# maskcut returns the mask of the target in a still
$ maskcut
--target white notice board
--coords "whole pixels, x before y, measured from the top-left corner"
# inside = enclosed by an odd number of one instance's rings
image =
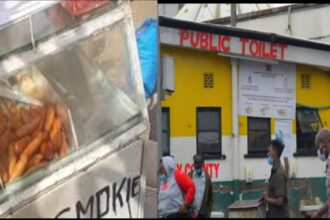
[[[251,61],[244,61],[240,60],[239,67],[239,115],[261,117],[287,119],[295,119],[296,103],[296,65],[287,63],[273,64]]]

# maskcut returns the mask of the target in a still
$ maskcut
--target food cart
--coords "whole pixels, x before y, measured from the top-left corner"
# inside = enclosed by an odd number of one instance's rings
[[[0,6],[0,165],[0,217],[72,217],[77,218],[88,217],[92,218],[113,217],[143,217],[145,190],[145,177],[143,173],[143,154],[149,131],[148,118],[135,38],[134,26],[128,1],[72,1],[1,1]]]

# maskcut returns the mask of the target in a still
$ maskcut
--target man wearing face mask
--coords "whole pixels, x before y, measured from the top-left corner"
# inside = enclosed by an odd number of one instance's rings
[[[327,214],[327,218],[330,218],[330,205],[329,207],[330,199],[330,160],[329,156],[330,152],[330,130],[326,128],[322,128],[317,134],[315,138],[315,146],[316,146],[318,150],[317,151],[318,156],[321,161],[326,161],[326,187],[328,200],[321,209],[312,216],[312,218],[320,218],[325,214]]]
[[[193,212],[192,217],[203,218],[209,218],[212,210],[213,202],[213,190],[210,175],[203,170],[204,162],[203,156],[199,154],[198,154],[193,157],[194,163],[194,170],[190,171],[189,175],[193,180],[195,184],[196,188],[195,198],[194,200],[192,214]]]
[[[284,148],[284,144],[280,141],[275,139],[276,140],[272,140],[268,149],[267,160],[268,164],[272,166],[271,175],[269,179],[268,190],[263,193],[262,201],[266,203],[266,218],[289,218],[287,193],[288,178],[285,170],[281,163],[280,158]]]
[[[189,218],[188,208],[194,199],[195,193],[195,185],[191,178],[187,174],[176,169],[176,164],[175,159],[171,156],[163,156],[160,167],[160,177],[158,197],[158,214],[159,218]]]

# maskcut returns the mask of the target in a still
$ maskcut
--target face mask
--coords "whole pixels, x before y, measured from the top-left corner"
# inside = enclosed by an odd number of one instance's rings
[[[321,153],[320,149],[318,149],[317,154],[318,154],[318,158],[322,161],[326,161],[327,159],[327,158],[326,154],[323,153],[325,152]]]
[[[163,175],[160,176],[161,181],[165,182],[166,180],[167,182],[168,176],[163,174]]]
[[[200,167],[199,169],[195,169],[195,171],[199,176],[200,174],[201,176],[202,170]]]
[[[270,155],[267,159],[267,161],[269,165],[273,165],[273,159]]]

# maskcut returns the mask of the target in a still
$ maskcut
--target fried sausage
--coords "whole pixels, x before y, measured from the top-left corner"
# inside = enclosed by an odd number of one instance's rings
[[[54,141],[57,136],[59,135],[62,125],[61,120],[58,118],[56,118],[53,124],[50,134],[50,140],[53,141]]]
[[[29,111],[29,116],[32,118],[34,118],[42,114],[43,108],[39,107],[31,107]]]
[[[25,124],[29,123],[30,120],[29,111],[24,108],[20,108],[19,110],[19,114],[21,121]]]
[[[23,137],[14,144],[15,153],[19,155],[19,153],[20,155],[23,151],[27,146],[30,142],[31,141],[31,137],[28,135]]]
[[[18,159],[13,145],[10,145],[9,148],[9,167],[8,172],[10,177],[12,175],[16,165],[17,161],[17,159]]]
[[[23,174],[27,167],[28,161],[28,157],[26,155],[22,154],[13,171],[12,175],[10,175],[9,182],[13,181],[15,179]]]
[[[30,158],[33,154],[34,153],[40,148],[40,145],[43,139],[43,132],[39,132],[35,138],[31,141],[21,155],[23,155],[27,157],[28,158]]]
[[[11,131],[15,132],[20,129],[23,125],[23,124],[20,119],[19,116],[13,116],[9,119],[9,123],[7,125],[8,128],[12,130]]]
[[[62,141],[59,154],[61,157],[65,155],[67,155],[68,151],[68,146],[66,138],[62,138]]]
[[[55,152],[59,153],[59,152],[61,145],[63,137],[65,138],[65,135],[63,129],[55,138],[51,143],[53,148]]]
[[[41,152],[44,158],[48,160],[52,160],[54,158],[54,154],[55,152],[53,147],[50,141],[47,141],[43,143],[41,147]]]
[[[0,165],[1,174],[1,178],[4,185],[6,185],[7,181],[8,183],[9,177],[7,170],[2,166],[4,165]]]
[[[6,115],[2,114],[0,116],[0,136],[3,134],[7,127],[8,117]]]
[[[8,110],[11,115],[12,116],[16,116],[17,114],[17,108],[16,104],[12,101],[9,101],[8,106]]]
[[[12,132],[11,131],[11,130],[7,128],[5,132],[1,135],[0,140],[0,152],[2,152],[6,150],[7,150],[7,149],[10,144],[11,143],[16,140],[16,135]]]
[[[45,157],[47,149],[47,142],[49,141],[45,140],[47,141],[43,141],[40,148],[40,152],[43,156],[44,157]]]
[[[36,154],[29,163],[29,167],[28,165],[29,168],[33,166],[42,162],[44,158],[42,154],[38,153],[40,154]]]
[[[51,106],[50,105],[47,109],[46,117],[44,126],[44,130],[48,131],[49,132],[50,132],[55,118],[55,111],[53,107]]]
[[[46,114],[45,110],[42,110],[40,114],[41,114],[41,117],[38,128],[37,130],[40,131],[42,131],[44,123],[46,119]]]
[[[34,137],[39,133],[37,132],[42,132],[43,130],[43,126],[45,118],[46,117],[45,112],[41,112],[40,118],[39,120],[39,124],[35,130],[32,135],[32,137]],[[44,139],[48,137],[48,133],[46,132],[44,132]]]
[[[26,135],[32,134],[38,127],[40,119],[40,117],[34,119],[33,120],[19,129],[16,133],[17,137],[20,138]]]

